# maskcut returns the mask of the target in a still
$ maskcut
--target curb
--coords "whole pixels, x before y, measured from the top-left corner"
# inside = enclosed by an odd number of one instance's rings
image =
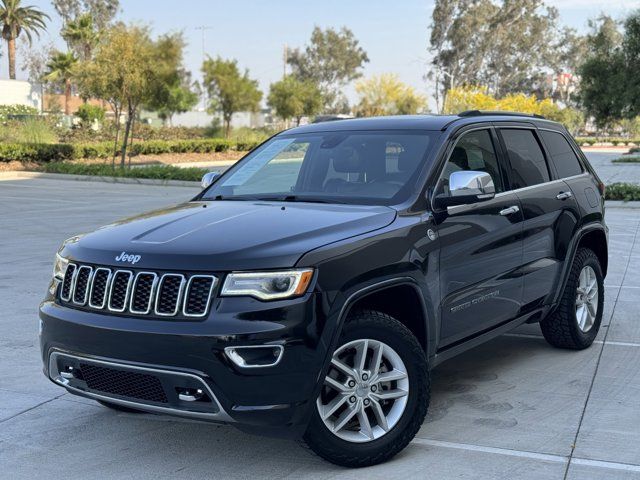
[[[605,202],[605,208],[612,208],[633,209],[640,209],[640,201],[619,201],[609,200]]]
[[[195,187],[200,188],[200,182],[173,180],[145,179],[122,177],[94,176],[88,175],[61,174],[21,171],[12,171],[8,172],[0,172],[0,181],[36,178],[69,181],[79,181],[98,182],[116,184],[135,184],[151,186]]]

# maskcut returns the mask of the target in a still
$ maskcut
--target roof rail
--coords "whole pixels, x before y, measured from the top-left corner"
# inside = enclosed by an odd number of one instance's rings
[[[478,110],[466,110],[458,114],[459,117],[464,117],[487,116],[509,116],[530,117],[540,119],[545,119],[545,117],[541,115],[537,114],[524,113],[509,111],[500,111]]]

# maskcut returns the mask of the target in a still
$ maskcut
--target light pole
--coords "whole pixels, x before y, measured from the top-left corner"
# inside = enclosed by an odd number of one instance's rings
[[[214,27],[202,25],[194,28],[197,30],[200,30],[202,34],[202,65],[205,61],[206,51],[206,31],[214,29],[212,28]],[[206,111],[207,107],[208,100],[208,96],[206,87],[203,81],[203,111]]]

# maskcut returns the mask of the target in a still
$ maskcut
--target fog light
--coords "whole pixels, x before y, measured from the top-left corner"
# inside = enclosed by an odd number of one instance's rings
[[[283,346],[279,345],[260,345],[258,346],[246,346],[226,347],[225,352],[228,358],[236,365],[242,368],[259,368],[275,366],[280,362],[283,354]]]

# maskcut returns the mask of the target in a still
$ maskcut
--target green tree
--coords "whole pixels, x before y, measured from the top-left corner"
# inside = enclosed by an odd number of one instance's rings
[[[161,36],[155,43],[154,50],[156,69],[156,80],[152,83],[148,99],[145,103],[145,108],[157,112],[165,124],[170,123],[174,114],[188,111],[198,103],[198,96],[191,87],[190,74],[182,66],[185,43],[181,33],[174,33]]]
[[[368,117],[370,116],[416,114],[426,109],[427,103],[426,97],[416,92],[415,89],[407,85],[400,81],[397,75],[393,74],[384,74],[360,81],[356,84],[356,91],[359,96],[359,102],[356,108],[356,115]]]
[[[229,137],[231,120],[234,113],[242,111],[257,111],[263,94],[259,89],[257,81],[249,78],[248,70],[241,74],[236,60],[225,60],[219,57],[215,59],[209,58],[202,64],[203,84],[210,97],[209,111],[213,112],[218,111],[222,113],[224,125],[225,137]]]
[[[362,76],[362,68],[369,60],[367,54],[359,44],[352,31],[343,26],[339,31],[332,28],[324,30],[316,26],[313,30],[310,42],[303,50],[295,49],[290,52],[287,60],[292,69],[293,75],[303,81],[311,81],[318,86],[324,97],[324,106],[327,111],[336,111],[341,103],[344,103],[344,96],[337,93],[350,82]]]
[[[628,77],[625,53],[623,47],[623,36],[619,29],[618,23],[609,16],[603,15],[590,23],[591,31],[587,38],[588,55],[579,70],[581,78],[580,95],[580,101],[586,112],[594,117],[598,126],[603,127],[610,125],[623,118],[623,113],[626,108],[628,97],[627,83]]]
[[[277,116],[287,122],[293,117],[296,121],[296,125],[299,125],[302,117],[306,116],[310,117],[316,115],[321,111],[323,104],[323,99],[322,94],[316,85],[310,81],[302,81],[290,75],[277,82],[271,84],[269,94],[267,100],[268,105],[274,109]]]
[[[432,16],[430,43],[429,49],[433,57],[432,63],[433,69],[427,76],[436,82],[436,99],[439,105],[449,89],[464,86],[484,86],[489,94],[500,97],[512,93],[522,92],[539,94],[544,87],[547,74],[551,71],[557,73],[564,72],[571,64],[570,60],[576,53],[573,42],[581,42],[575,32],[558,27],[558,11],[552,7],[547,7],[539,0],[502,0],[497,3],[493,0],[436,0]]]
[[[0,25],[3,39],[7,41],[8,48],[9,74],[10,79],[16,79],[16,39],[23,33],[27,40],[30,46],[32,42],[33,35],[39,36],[40,31],[47,29],[45,20],[50,20],[48,15],[34,7],[30,6],[22,6],[22,0],[0,0]]]
[[[93,18],[89,12],[81,15],[74,20],[68,22],[63,28],[61,34],[63,38],[81,60],[87,61],[91,58],[92,52],[99,40],[99,35],[94,24]]]
[[[84,96],[105,100],[115,112],[116,128],[114,158],[117,152],[120,130],[120,116],[125,115],[125,128],[120,148],[121,167],[125,166],[129,137],[139,108],[148,98],[154,87],[154,83],[160,81],[156,67],[157,51],[147,29],[139,26],[128,26],[120,24],[107,30],[91,61],[83,63],[80,70],[79,83],[80,89]]]
[[[51,0],[56,11],[63,20],[63,28],[69,23],[76,20],[84,14],[90,14],[94,25],[97,31],[103,30],[110,25],[118,12],[119,8],[119,0]]]
[[[71,115],[70,104],[72,89],[72,81],[76,74],[78,60],[72,52],[54,52],[47,65],[47,71],[42,79],[48,82],[61,83],[64,87],[65,103],[64,114]]]

